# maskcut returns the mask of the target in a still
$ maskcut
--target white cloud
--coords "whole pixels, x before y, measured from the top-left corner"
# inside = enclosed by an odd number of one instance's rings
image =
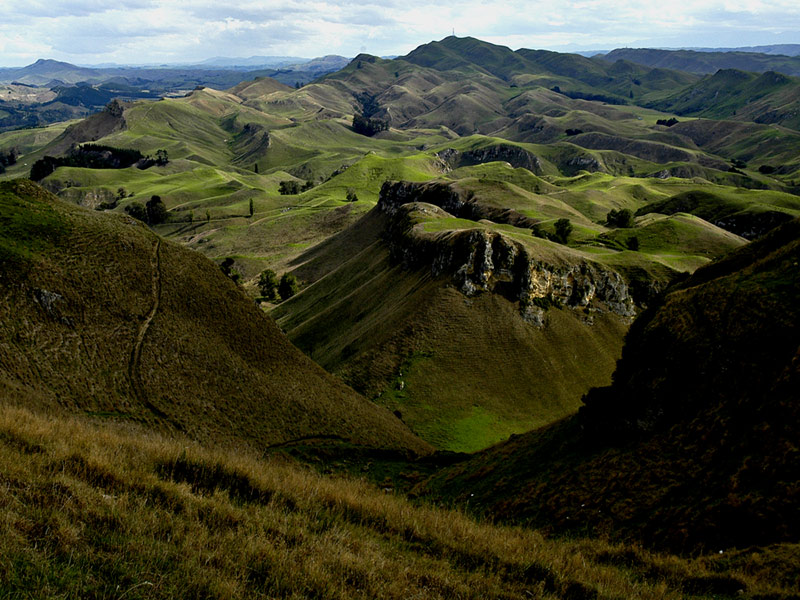
[[[382,1],[328,0],[304,1],[243,0],[230,7],[216,0],[74,0],[29,0],[4,6],[0,30],[0,61],[10,66],[27,64],[43,57],[82,63],[118,62],[127,63],[198,61],[211,56],[291,55],[312,57],[332,53],[354,56],[363,47],[372,54],[404,54],[421,44],[448,36],[454,28],[457,36],[469,35],[515,48],[570,47],[599,48],[640,45],[667,46],[718,46],[800,42],[800,7],[795,0],[676,0],[668,3],[645,0],[511,0],[504,2],[465,0],[432,3],[427,0]]]

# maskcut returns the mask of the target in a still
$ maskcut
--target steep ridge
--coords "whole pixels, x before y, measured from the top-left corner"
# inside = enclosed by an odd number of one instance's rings
[[[630,317],[672,275],[670,270],[654,263],[647,274],[642,267],[608,266],[575,249],[532,237],[528,230],[534,220],[514,210],[494,207],[460,190],[457,184],[388,182],[382,187],[379,205],[348,230],[299,257],[294,273],[312,284],[272,312],[290,339],[316,361],[374,400],[398,412],[414,431],[441,449],[476,450],[536,424],[548,423],[575,410],[579,398],[589,387],[608,380]]]
[[[680,550],[714,550],[800,540],[800,522],[794,509],[798,499],[798,385],[800,381],[800,314],[800,220],[795,220],[700,270],[668,292],[658,306],[653,306],[632,325],[610,387],[594,389],[585,398],[579,414],[554,425],[510,440],[434,477],[425,488],[450,498],[469,499],[471,505],[498,517],[584,534],[605,533]]]
[[[335,439],[350,443],[425,452],[428,447],[386,410],[372,405],[302,355],[220,270],[203,256],[161,239],[130,217],[104,215],[62,202],[29,181],[1,183],[3,276],[0,282],[0,303],[4,317],[0,322],[0,398],[38,410],[59,410],[145,425],[207,441],[242,444],[257,448],[316,438]]]

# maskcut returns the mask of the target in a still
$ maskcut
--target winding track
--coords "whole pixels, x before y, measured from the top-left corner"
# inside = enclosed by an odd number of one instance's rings
[[[159,308],[161,292],[161,276],[160,253],[161,239],[157,238],[151,259],[152,275],[151,289],[152,305],[147,315],[140,325],[132,349],[128,367],[128,373],[135,397],[140,401],[156,416],[172,422],[166,414],[155,406],[148,400],[146,390],[141,379],[141,357],[143,342],[151,323]]]

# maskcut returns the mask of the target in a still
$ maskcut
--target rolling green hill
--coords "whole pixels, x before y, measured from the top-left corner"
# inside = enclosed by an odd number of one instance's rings
[[[796,220],[702,268],[676,286],[633,323],[610,387],[591,390],[576,416],[501,444],[435,476],[426,488],[451,498],[470,499],[470,504],[499,518],[545,526],[554,531],[610,535],[683,550],[723,551],[727,548],[798,541],[800,526],[793,507],[797,500],[798,453],[797,449],[798,321],[800,221]]]
[[[5,402],[34,409],[84,414],[100,419],[136,423],[206,441],[263,448],[297,439],[324,438],[425,452],[427,447],[386,410],[375,407],[302,355],[229,279],[210,261],[173,243],[161,239],[132,217],[101,214],[60,201],[29,181],[1,183],[0,245],[3,267],[0,295],[4,317],[0,323],[0,395]]]
[[[0,596],[124,597],[513,598],[796,598],[798,587],[797,434],[800,132],[793,130],[797,81],[784,75],[724,71],[708,76],[543,51],[516,51],[470,38],[449,37],[392,60],[361,54],[342,69],[296,89],[260,76],[225,90],[199,88],[177,99],[112,103],[98,115],[70,124],[0,134],[0,154],[21,154],[0,176]],[[38,159],[87,153],[84,143],[154,155],[127,168],[88,168],[64,159],[38,186],[25,179]],[[255,283],[266,267],[298,278],[298,293],[278,304],[263,298]],[[168,220],[148,227],[125,212],[157,194],[166,204]],[[233,265],[243,280],[239,286],[209,259]],[[645,546],[698,555],[691,559],[645,550]],[[448,512],[425,504],[425,498],[457,508]],[[413,504],[397,496],[415,486]],[[525,528],[490,525],[502,519]]]
[[[617,105],[583,98],[634,93],[626,102],[651,101],[697,80],[693,76],[618,62],[610,66],[575,55],[509,49],[470,38],[450,38],[422,46],[406,56],[391,61],[362,54],[343,69],[296,90],[264,77],[244,82],[225,92],[208,88],[195,90],[185,98],[122,105],[122,113],[105,111],[79,123],[51,142],[43,135],[2,178],[27,174],[33,162],[46,155],[60,156],[74,144],[97,141],[115,147],[134,148],[149,156],[161,148],[169,152],[170,164],[160,167],[103,171],[62,166],[42,182],[52,193],[87,206],[114,205],[119,212],[132,202],[145,203],[153,194],[163,197],[172,218],[157,230],[215,259],[231,257],[250,283],[266,266],[283,272],[294,257],[354,222],[375,203],[384,180],[426,180],[448,175],[448,171],[500,160],[542,176],[575,176],[586,170],[642,179],[641,185],[650,189],[652,178],[681,178],[693,186],[709,184],[790,191],[796,188],[798,134],[782,127],[741,123],[706,119],[686,120],[669,127],[657,123],[673,116],[632,104]],[[371,138],[355,133],[351,116],[368,108],[373,116],[390,120],[391,128]],[[559,191],[593,220],[602,222],[607,203],[586,209],[598,197],[594,191]],[[312,182],[315,187],[300,194],[283,196],[277,192],[282,181]],[[0,135],[0,151],[18,144],[18,133]],[[351,188],[359,202],[345,202]],[[733,159],[753,165],[733,168]],[[774,169],[771,174],[760,173],[759,167]],[[452,149],[462,154],[452,161]]]

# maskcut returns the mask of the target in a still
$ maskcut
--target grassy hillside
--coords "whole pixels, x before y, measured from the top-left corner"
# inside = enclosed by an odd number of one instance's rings
[[[361,54],[341,70],[296,89],[260,77],[224,91],[199,88],[180,98],[119,104],[71,125],[0,134],[0,152],[19,150],[0,187],[0,597],[570,598],[747,598],[771,600],[800,597],[797,421],[800,225],[795,78],[724,70],[706,78],[620,59],[613,64],[569,54],[505,48],[470,38],[449,37],[392,60]],[[60,166],[37,185],[21,179],[39,158],[64,155],[86,142],[170,157],[121,169]],[[255,305],[257,275],[266,267],[298,276],[300,292],[279,304]],[[124,213],[157,194],[165,201],[169,219],[151,228]],[[226,257],[245,278],[239,287],[213,263]],[[380,120],[374,136],[358,133],[355,116]],[[414,504],[399,496],[444,465],[414,491]],[[694,559],[654,553],[643,547],[678,551]],[[331,477],[297,465],[303,459]],[[493,526],[494,519],[529,527]],[[434,508],[425,498],[457,509]]]
[[[42,181],[45,188],[74,203],[119,213],[158,194],[169,209],[169,219],[154,230],[217,261],[232,257],[251,297],[261,295],[255,286],[261,270],[294,271],[306,291],[276,313],[304,351],[366,394],[401,414],[408,424],[441,447],[474,450],[568,414],[588,387],[607,383],[626,323],[609,318],[549,311],[552,338],[531,329],[520,313],[518,297],[497,294],[467,306],[457,292],[422,276],[435,262],[422,260],[401,273],[391,249],[373,245],[382,228],[346,234],[344,241],[325,242],[355,223],[374,206],[387,179],[449,185],[470,210],[444,207],[446,214],[418,219],[419,238],[466,245],[470,236],[502,239],[565,270],[590,264],[602,272],[618,274],[643,306],[675,271],[690,272],[724,252],[799,214],[795,194],[797,133],[778,126],[707,119],[668,120],[674,116],[634,104],[661,99],[685,85],[708,85],[692,76],[620,62],[610,66],[578,56],[538,51],[514,51],[469,38],[447,38],[392,61],[361,54],[341,71],[296,90],[262,77],[227,90],[198,89],[183,98],[115,106],[67,129],[43,146],[30,144],[8,176],[27,174],[33,161],[48,154],[61,155],[74,144],[94,141],[151,155],[167,150],[170,162],[146,168],[96,169],[62,166]],[[389,128],[369,138],[352,128],[353,113],[389,120]],[[634,228],[614,230],[605,222],[610,210],[627,209],[639,214]],[[560,218],[570,220],[569,247],[545,241]],[[517,348],[530,359],[515,371],[501,360]],[[287,182],[301,186],[297,193],[280,194]],[[501,352],[492,350],[498,339],[506,343]],[[463,372],[456,385],[448,373]],[[752,87],[756,75],[741,75]],[[464,330],[482,332],[465,339]]]
[[[311,285],[272,312],[292,341],[325,368],[342,376],[348,384],[399,414],[414,431],[441,449],[472,451],[565,416],[577,408],[579,398],[591,387],[608,381],[635,303],[642,304],[676,272],[671,267],[701,264],[727,248],[737,247],[745,241],[692,217],[672,219],[667,226],[681,232],[676,240],[659,236],[657,224],[631,230],[628,235],[642,234],[642,252],[625,251],[624,241],[609,249],[614,237],[595,237],[606,230],[569,206],[530,193],[520,186],[548,188],[548,184],[528,172],[498,166],[493,172],[507,175],[508,180],[461,180],[453,184],[437,183],[384,185],[379,205],[353,226],[296,259],[294,274]],[[534,222],[551,230],[555,219],[567,215],[575,225],[574,248],[531,236],[530,228]]]
[[[591,390],[577,416],[495,447],[435,476],[427,488],[451,498],[465,500],[496,517],[541,525],[560,532],[602,533],[682,550],[722,551],[730,548],[798,541],[800,525],[796,517],[798,458],[797,446],[798,322],[800,223],[797,219],[696,272],[633,323],[610,387]]]
[[[534,531],[478,523],[461,512],[411,504],[401,497],[352,478],[322,476],[278,457],[259,459],[247,453],[206,449],[188,441],[165,438],[130,427],[92,424],[84,421],[49,417],[0,405],[0,516],[0,594],[10,597],[153,598],[442,598],[610,598],[661,599],[727,597],[745,589],[748,597],[778,597],[797,589],[789,574],[797,551],[790,545],[763,552],[743,551],[716,557],[685,559],[595,540],[553,541]]]
[[[302,438],[335,438],[350,442],[404,448],[424,452],[428,446],[416,439],[394,416],[366,401],[297,351],[262,312],[210,261],[171,242],[164,241],[131,217],[101,214],[62,202],[30,182],[0,183],[2,207],[0,245],[4,267],[0,290],[4,316],[0,324],[0,394],[6,402],[34,408],[92,415],[96,418],[147,424],[164,431],[181,432],[194,438],[262,448]]]
[[[740,120],[769,124],[779,124],[794,130],[800,129],[800,119],[797,108],[800,101],[800,79],[771,71],[759,75],[734,69],[722,70],[659,101],[653,102],[650,106],[659,110],[669,111],[677,114],[711,118]]]
[[[800,216],[800,204],[798,197],[792,195],[776,194],[769,192],[750,193],[720,187],[712,190],[699,190],[682,192],[670,197],[650,203],[642,207],[636,212],[637,216],[655,213],[670,215],[680,212],[690,213],[712,223],[749,239],[762,235],[777,225],[791,220],[793,216]]]

